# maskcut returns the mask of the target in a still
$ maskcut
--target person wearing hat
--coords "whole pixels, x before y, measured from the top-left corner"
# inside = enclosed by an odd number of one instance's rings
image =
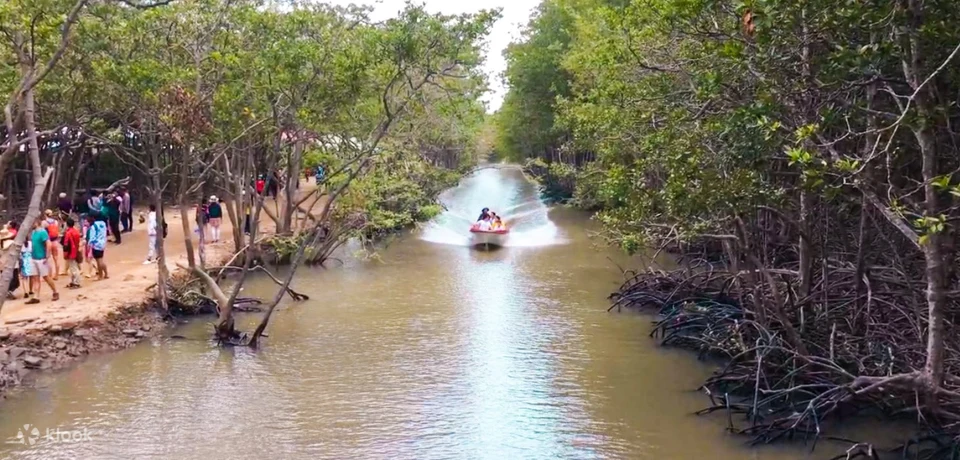
[[[209,200],[210,201],[207,207],[207,212],[208,220],[211,230],[211,241],[215,243],[219,242],[221,234],[220,231],[220,227],[222,223],[222,207],[218,199],[215,195],[212,195]]]
[[[74,208],[72,199],[68,198],[66,193],[60,193],[57,205],[58,210],[64,215],[68,215],[72,214]]]
[[[0,229],[0,254],[1,254],[10,248],[16,235],[16,223],[12,222]],[[8,286],[7,300],[12,300],[16,299],[15,291],[20,287],[20,273],[19,264],[15,264],[13,268],[13,275]]]

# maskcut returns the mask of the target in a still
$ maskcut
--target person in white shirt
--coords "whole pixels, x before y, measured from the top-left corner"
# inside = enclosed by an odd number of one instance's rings
[[[491,229],[491,223],[489,219],[489,217],[486,218],[480,221],[479,226],[479,230],[482,231],[490,231]]]
[[[144,265],[154,263],[157,257],[157,243],[158,227],[156,207],[153,203],[149,207],[149,213],[147,217],[148,243],[148,253],[147,258],[144,262]]]

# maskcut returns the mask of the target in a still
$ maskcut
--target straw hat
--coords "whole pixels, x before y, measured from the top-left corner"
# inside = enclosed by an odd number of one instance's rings
[[[47,208],[44,212],[45,216],[50,217],[54,214],[53,213],[52,210],[48,209]]]

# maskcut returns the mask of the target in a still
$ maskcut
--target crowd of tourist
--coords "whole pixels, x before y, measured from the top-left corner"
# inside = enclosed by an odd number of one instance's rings
[[[104,258],[109,237],[114,245],[122,245],[122,235],[133,231],[133,202],[129,189],[121,188],[115,192],[111,191],[103,192],[88,191],[82,201],[71,200],[66,193],[61,193],[54,209],[46,209],[31,229],[22,229],[16,221],[10,221],[0,232],[0,248],[7,250],[20,231],[30,231],[20,250],[19,260],[10,283],[8,297],[17,298],[18,288],[29,305],[40,303],[41,289],[45,283],[52,292],[51,300],[59,300],[59,293],[56,282],[62,276],[70,276],[66,289],[79,289],[83,278],[109,279],[109,271]],[[150,205],[147,215],[141,217],[141,222],[146,222],[149,244],[145,264],[156,262],[156,237],[158,229],[158,220],[155,206]]]
[[[78,289],[84,278],[102,280],[110,278],[107,264],[104,258],[109,240],[114,245],[122,245],[123,234],[134,231],[133,200],[130,192],[126,187],[113,191],[87,191],[81,200],[75,200],[60,192],[55,209],[46,209],[31,229],[21,229],[16,221],[8,222],[0,231],[0,250],[6,251],[20,231],[30,232],[20,250],[19,259],[9,286],[9,298],[17,298],[19,289],[29,305],[40,303],[41,289],[45,283],[52,292],[51,300],[57,301],[60,295],[56,283],[61,276],[69,276],[69,282],[64,286],[68,289]],[[199,203],[196,208],[196,231],[201,241],[200,250],[203,257],[203,243],[217,243],[221,241],[221,229],[224,215],[223,200],[214,195]],[[158,214],[155,206],[151,204],[147,213],[140,212],[139,223],[145,223],[148,237],[147,254],[143,264],[157,263],[157,236],[159,231],[167,232],[167,225]],[[256,193],[274,197],[279,194],[283,180],[279,172],[257,176],[252,185]],[[250,233],[250,203],[244,203],[244,233]],[[318,184],[324,179],[325,171],[323,166],[309,169]]]

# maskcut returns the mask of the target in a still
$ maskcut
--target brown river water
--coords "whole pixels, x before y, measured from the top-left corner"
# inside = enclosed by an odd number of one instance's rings
[[[188,339],[158,339],[115,354],[94,357],[66,371],[43,376],[34,387],[17,391],[0,408],[0,458],[23,459],[77,458],[316,459],[577,459],[600,458],[673,459],[783,459],[824,458],[829,449],[810,454],[801,446],[745,447],[746,438],[725,434],[726,416],[699,417],[691,414],[709,403],[696,389],[713,368],[687,352],[660,348],[648,336],[651,316],[606,312],[608,296],[622,281],[619,268],[646,263],[600,247],[588,236],[594,226],[585,214],[565,208],[548,209],[536,199],[536,190],[514,169],[480,171],[442,197],[450,210],[425,228],[397,238],[373,257],[356,258],[354,248],[344,251],[342,266],[300,270],[294,286],[312,297],[308,302],[284,304],[274,316],[261,350],[216,348],[209,340],[211,318],[200,318],[168,332]],[[486,253],[466,246],[465,229],[484,205],[500,212],[514,226],[507,247]],[[243,294],[272,296],[273,284],[255,278]],[[69,442],[45,436],[47,431],[77,432]],[[12,444],[27,423],[26,439],[34,444]],[[249,331],[258,317],[246,316],[239,324]],[[39,439],[29,435],[37,427]]]

